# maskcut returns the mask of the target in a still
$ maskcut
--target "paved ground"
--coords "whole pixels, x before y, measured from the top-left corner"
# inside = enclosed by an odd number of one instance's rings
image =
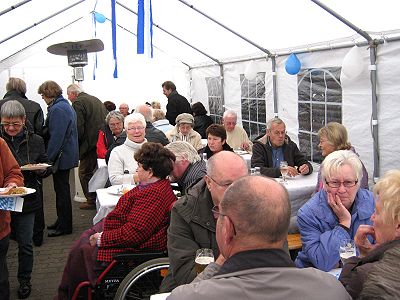
[[[42,300],[52,299],[57,289],[70,247],[73,241],[77,239],[81,233],[92,225],[92,220],[96,211],[88,211],[80,210],[78,202],[73,201],[73,222],[74,226],[73,233],[70,235],[52,238],[47,238],[47,230],[45,233],[43,246],[39,247],[34,247],[34,264],[32,278],[32,293],[29,299]],[[11,299],[18,299],[17,294],[17,290],[19,285],[16,277],[18,265],[18,260],[17,256],[18,250],[16,242],[10,240],[10,247],[8,253],[8,264],[10,276],[10,291]],[[44,204],[46,223],[51,224],[55,221],[56,217],[55,202],[55,195],[52,186],[51,176],[44,181]],[[73,181],[73,175],[70,180]]]

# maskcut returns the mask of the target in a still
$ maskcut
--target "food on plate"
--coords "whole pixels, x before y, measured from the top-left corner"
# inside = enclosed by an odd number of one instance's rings
[[[15,195],[24,194],[26,193],[26,189],[23,187],[14,187],[16,188],[12,188],[3,194],[7,195]]]

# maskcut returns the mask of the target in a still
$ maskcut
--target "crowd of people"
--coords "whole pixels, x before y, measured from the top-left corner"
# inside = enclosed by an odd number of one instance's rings
[[[297,225],[303,246],[292,261],[289,253],[287,239],[291,210],[288,190],[275,179],[282,176],[281,161],[287,161],[287,177],[307,176],[315,171],[305,155],[287,134],[285,122],[277,116],[266,122],[266,132],[252,139],[238,123],[237,112],[227,109],[222,116],[222,124],[216,124],[201,102],[191,103],[177,92],[175,84],[168,80],[160,86],[168,101],[165,113],[158,101],[143,102],[130,111],[128,103],[121,103],[118,110],[114,102],[101,100],[87,93],[77,84],[70,84],[66,90],[68,100],[64,98],[62,89],[54,80],[41,83],[37,91],[48,106],[46,119],[38,103],[27,99],[25,81],[10,77],[4,99],[0,101],[0,183],[4,193],[19,185],[37,190],[26,196],[22,212],[0,210],[0,299],[10,299],[6,257],[10,237],[18,242],[18,298],[23,299],[30,296],[34,246],[41,246],[45,227],[42,179],[52,175],[58,219],[46,227],[50,238],[71,234],[73,230],[72,207],[69,180],[71,169],[78,167],[79,178],[86,201],[79,209],[96,209],[96,193],[89,190],[89,183],[97,168],[97,159],[103,159],[107,162],[108,179],[104,186],[128,184],[133,187],[120,198],[116,206],[106,217],[84,232],[72,246],[55,299],[70,299],[79,283],[83,281],[94,283],[101,272],[106,269],[116,253],[168,251],[170,267],[160,287],[160,292],[172,292],[167,299],[215,299],[222,296],[231,299],[260,299],[267,294],[272,299],[333,299],[394,299],[399,297],[397,276],[400,241],[400,170],[389,171],[369,191],[367,170],[348,138],[347,129],[341,124],[332,121],[318,131],[319,145],[323,159],[315,184],[315,192],[297,213]],[[211,249],[215,258],[199,275],[195,268],[196,251],[202,248]],[[338,249],[342,240],[354,240],[357,247],[356,255],[342,263]],[[259,167],[259,176],[249,176],[249,166],[237,150],[251,154],[251,167]],[[35,170],[20,170],[22,165],[48,163],[51,167]],[[339,280],[327,272],[338,267],[342,268]],[[171,183],[176,183],[180,198],[176,198]]]

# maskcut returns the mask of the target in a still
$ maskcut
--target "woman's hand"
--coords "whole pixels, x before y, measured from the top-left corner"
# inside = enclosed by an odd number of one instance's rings
[[[360,225],[357,230],[356,234],[354,238],[355,243],[360,253],[360,257],[364,257],[366,255],[373,249],[378,245],[376,244],[374,245],[370,243],[369,239],[368,241],[368,236],[371,236],[375,241],[375,234],[373,226],[369,225]]]
[[[16,183],[10,182],[12,183],[9,183],[5,186],[4,187],[5,189],[1,192],[0,193],[1,194],[8,194],[9,191],[13,188],[14,188],[18,187]]]
[[[338,195],[330,192],[327,192],[328,198],[328,203],[337,217],[338,217],[339,221],[340,224],[350,229],[351,221],[351,215],[349,211],[345,207],[342,203]]]
[[[89,239],[89,242],[91,246],[96,246],[98,237],[102,234],[100,233],[96,233],[92,235],[91,235]]]

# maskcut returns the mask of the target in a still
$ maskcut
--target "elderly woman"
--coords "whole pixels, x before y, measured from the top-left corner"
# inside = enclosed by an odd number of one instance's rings
[[[322,167],[322,179],[324,183],[323,189],[318,192],[306,203],[302,206],[298,212],[297,220],[303,246],[295,261],[297,267],[314,267],[324,271],[328,271],[337,266],[340,259],[339,254],[339,246],[342,239],[353,239],[357,230],[360,225],[372,224],[370,218],[374,210],[374,199],[372,193],[366,189],[360,188],[360,183],[362,179],[362,165],[358,157],[352,151],[344,150],[338,150],[327,156],[323,162]]]
[[[25,186],[34,189],[38,192],[24,197],[24,203],[22,212],[11,212],[11,224],[12,232],[15,237],[18,244],[18,272],[17,276],[20,286],[18,290],[18,295],[20,299],[27,298],[31,291],[31,276],[33,265],[33,248],[32,243],[34,222],[36,211],[43,210],[43,201],[39,192],[40,191],[39,176],[44,175],[45,170],[39,171],[23,171]],[[17,100],[9,100],[1,107],[1,127],[0,136],[5,140],[16,160],[20,166],[28,164],[44,163],[48,162],[43,139],[25,125],[26,120],[26,115],[24,107]]]
[[[170,208],[176,199],[167,178],[172,170],[175,157],[173,153],[158,143],[146,143],[134,153],[134,157],[138,164],[137,170],[139,185],[121,197],[116,207],[100,222],[82,234],[71,250],[58,291],[58,299],[70,299],[76,286],[82,281],[89,280],[94,283],[99,274],[112,260],[114,255],[125,252],[143,252],[166,251],[167,231],[169,223]]]
[[[198,150],[202,147],[201,138],[200,134],[193,130],[194,122],[194,118],[191,114],[185,113],[181,113],[183,114],[178,115],[175,120],[176,124],[174,128],[166,134],[168,139],[170,142],[181,141],[185,141],[189,143],[197,150]]]
[[[124,118],[124,127],[127,134],[127,138],[123,144],[114,148],[111,152],[109,161],[108,162],[108,167],[109,179],[112,185],[127,183],[127,178],[124,181],[124,177],[130,177],[129,181],[133,185],[135,182],[133,175],[138,167],[137,162],[133,159],[134,153],[140,149],[142,145],[146,142],[145,135],[146,122],[143,115],[138,113],[133,113]]]
[[[116,111],[112,111],[107,114],[105,121],[106,121],[106,125],[101,129],[99,131],[97,144],[96,145],[97,157],[101,159],[105,159],[107,151],[110,147],[123,132],[124,116],[120,112]]]
[[[209,159],[213,155],[223,150],[226,151],[233,151],[233,149],[226,143],[227,133],[226,135],[226,130],[224,126],[219,124],[213,124],[208,127],[206,131],[207,139],[207,146],[199,150],[199,154],[203,155],[203,153],[207,153],[207,159]]]
[[[354,257],[347,260],[344,266],[339,279],[343,284],[348,292],[354,299],[358,298],[368,274],[382,259],[386,253],[395,248],[400,249],[400,170],[388,171],[374,186],[374,194],[376,199],[375,210],[371,218],[373,225],[360,225],[354,239],[357,247],[360,253],[359,257]],[[371,244],[368,238],[369,237],[375,240],[375,244]],[[399,288],[397,280],[397,289]]]
[[[325,126],[318,131],[318,135],[320,142],[318,146],[321,150],[323,158],[327,156],[331,153],[338,150],[350,150],[358,155],[354,148],[348,140],[348,134],[345,126],[339,123],[335,122],[330,122]],[[368,174],[366,169],[363,163],[361,161],[363,176],[360,185],[361,189],[362,188],[368,189]],[[318,180],[316,188],[316,192],[322,189],[323,183],[321,180],[321,169],[318,176]]]

